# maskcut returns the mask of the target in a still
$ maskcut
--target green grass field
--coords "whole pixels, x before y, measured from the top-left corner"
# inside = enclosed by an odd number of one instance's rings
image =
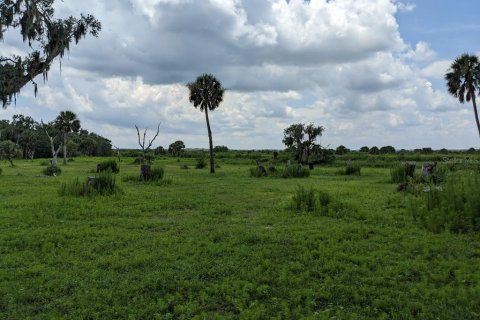
[[[41,177],[41,161],[17,161],[14,169],[2,162],[3,173],[0,177],[0,319],[302,319],[480,319],[480,238],[478,233],[463,234],[433,233],[422,228],[406,213],[407,199],[390,180],[389,169],[362,167],[361,176],[337,175],[338,168],[317,168],[306,179],[252,178],[249,173],[250,164],[230,164],[223,162],[214,176],[207,169],[195,170],[195,160],[157,159],[156,164],[163,166],[172,183],[168,185],[122,182],[122,176],[138,174],[139,168],[126,159],[121,165],[117,181],[122,191],[110,197],[59,197],[58,191],[62,182],[79,177],[85,179],[102,159],[79,158],[63,168],[60,177]],[[299,213],[289,208],[292,196],[299,185],[326,191],[335,199],[354,209],[340,217],[326,217],[312,213]],[[190,170],[180,170],[181,164],[189,164]]]

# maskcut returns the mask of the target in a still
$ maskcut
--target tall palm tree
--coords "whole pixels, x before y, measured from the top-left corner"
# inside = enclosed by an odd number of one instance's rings
[[[78,132],[80,129],[80,121],[77,117],[76,114],[70,111],[61,111],[60,113],[54,121],[55,128],[61,132],[63,137],[63,154],[64,160],[63,162],[65,166],[67,163],[67,150],[68,134],[72,132]]]
[[[212,111],[216,109],[223,100],[223,95],[225,90],[220,82],[212,74],[202,74],[193,82],[186,84],[190,91],[189,99],[195,108],[199,107],[201,112],[205,112],[209,140],[210,156],[210,172],[215,174],[215,168],[213,152],[212,134],[208,115],[208,111]]]
[[[480,65],[478,57],[468,54],[464,54],[455,59],[451,66],[449,71],[445,76],[447,83],[448,91],[462,103],[472,101],[477,127],[480,136],[480,122],[476,102],[476,96],[475,98],[476,91],[480,89]]]

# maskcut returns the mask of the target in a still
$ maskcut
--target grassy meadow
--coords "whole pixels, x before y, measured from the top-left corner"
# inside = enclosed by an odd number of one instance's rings
[[[169,183],[145,183],[122,179],[139,173],[139,166],[131,164],[134,159],[123,159],[116,181],[120,191],[111,196],[77,197],[59,196],[60,185],[75,178],[86,179],[103,159],[78,158],[64,167],[59,177],[42,177],[42,160],[18,161],[13,169],[5,162],[0,163],[3,172],[0,176],[0,319],[352,319],[480,319],[480,233],[455,234],[448,232],[434,233],[423,228],[407,213],[409,196],[396,190],[397,185],[391,182],[389,168],[362,166],[360,176],[339,175],[337,167],[316,167],[307,179],[285,179],[273,177],[253,178],[248,171],[254,165],[251,160],[219,159],[220,168],[212,176],[208,169],[196,170],[194,159],[175,159],[167,157],[154,162],[163,167]],[[326,216],[311,212],[296,212],[290,203],[299,185],[328,193],[331,198],[342,204],[333,214]]]

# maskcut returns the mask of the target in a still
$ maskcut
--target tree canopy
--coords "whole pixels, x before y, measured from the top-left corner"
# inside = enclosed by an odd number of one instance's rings
[[[77,18],[71,16],[65,19],[55,19],[53,5],[55,0],[2,0],[0,4],[0,40],[4,40],[4,34],[11,29],[19,29],[24,42],[28,42],[30,52],[24,56],[13,55],[6,57],[0,55],[0,98],[3,108],[6,108],[26,84],[33,83],[35,95],[38,89],[34,78],[42,74],[45,81],[48,77],[48,72],[52,63],[57,57],[61,59],[70,48],[72,42],[78,43],[80,39],[88,34],[97,37],[101,29],[101,23],[91,15],[81,15]]]
[[[324,130],[323,126],[315,126],[312,122],[308,125],[300,123],[298,124],[293,124],[284,130],[284,138],[282,141],[286,146],[293,154],[296,160],[300,163],[304,164],[309,162],[310,155],[314,152],[320,150],[320,145],[316,143],[316,139],[321,136]]]
[[[447,85],[448,91],[462,103],[471,101],[473,106],[475,118],[479,134],[480,136],[480,123],[475,96],[478,90],[480,94],[480,63],[477,56],[467,54],[463,54],[454,60],[449,71],[445,76],[445,80],[447,81]]]

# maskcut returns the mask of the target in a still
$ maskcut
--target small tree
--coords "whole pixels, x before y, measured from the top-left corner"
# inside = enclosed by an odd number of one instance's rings
[[[393,154],[397,151],[396,150],[393,146],[384,146],[380,148],[379,152],[382,154]]]
[[[141,163],[144,164],[147,158],[147,154],[150,150],[152,146],[153,143],[158,136],[159,132],[160,122],[157,127],[157,131],[153,138],[147,142],[146,141],[146,136],[148,128],[145,129],[143,134],[143,138],[142,139],[140,135],[140,131],[137,125],[135,125],[135,127],[137,131],[138,139],[138,143],[142,150],[142,156]]]
[[[52,167],[56,167],[57,165],[57,160],[58,154],[60,151],[62,147],[62,143],[55,142],[58,140],[58,139],[60,132],[56,129],[54,125],[50,123],[46,126],[41,120],[41,125],[43,129],[47,136],[50,143],[50,147],[52,155],[52,158],[51,163]],[[56,148],[56,144],[58,145]]]
[[[375,154],[375,155],[380,153],[380,151],[378,147],[374,146],[372,148],[371,146],[369,153],[371,154]]]
[[[168,152],[170,154],[175,157],[179,157],[183,152],[185,148],[185,145],[183,141],[179,140],[176,141],[169,145]]]
[[[11,166],[14,167],[13,158],[14,160],[19,152],[19,150],[15,144],[15,143],[12,142],[8,140],[0,142],[0,156],[1,158],[9,161]]]
[[[321,136],[324,130],[323,126],[316,126],[312,123],[308,125],[300,123],[298,124],[294,124],[290,126],[284,130],[284,139],[281,141],[286,145],[287,149],[291,151],[295,159],[298,163],[305,164],[309,163],[310,156],[320,145],[315,142],[317,138]]]
[[[338,155],[342,155],[348,153],[350,150],[344,146],[342,145],[341,145],[336,148],[336,154]]]

